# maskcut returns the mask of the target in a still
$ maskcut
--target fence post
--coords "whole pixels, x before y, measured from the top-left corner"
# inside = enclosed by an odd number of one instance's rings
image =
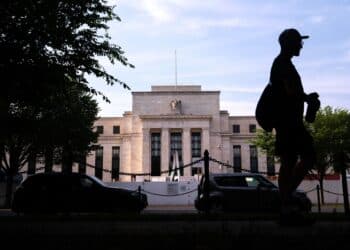
[[[142,200],[141,196],[142,198],[141,193],[141,185],[139,185],[137,190],[138,194],[139,203],[138,212],[139,213],[140,213],[142,209],[142,204],[141,206],[142,202]]]
[[[342,166],[341,172],[341,176],[343,191],[343,195],[344,211],[347,216],[349,216],[350,215],[349,198],[348,193],[347,178],[346,173],[346,169],[345,160]]]
[[[204,173],[205,177],[204,184],[204,193],[205,209],[205,213],[208,214],[210,209],[209,194],[209,154],[208,150],[205,150],[204,155]]]
[[[320,187],[318,183],[316,187],[317,191],[317,198],[318,212],[319,214],[321,212],[320,197]]]

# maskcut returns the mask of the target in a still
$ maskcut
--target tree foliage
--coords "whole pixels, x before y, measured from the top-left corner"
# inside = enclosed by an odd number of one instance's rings
[[[250,142],[258,147],[262,152],[268,156],[272,156],[271,157],[275,155],[275,134],[274,136],[273,132],[266,132],[266,131],[262,129],[258,129],[256,135],[256,137],[251,140],[250,141]]]
[[[333,166],[335,171],[339,172],[340,170],[334,156],[340,152],[350,152],[350,114],[348,110],[344,109],[334,109],[329,106],[326,106],[317,113],[316,119],[314,123],[310,125],[312,135],[313,135],[315,143],[315,147],[317,154],[317,165],[320,171],[323,171],[323,168],[327,169],[328,167]]]
[[[108,98],[99,91],[89,86],[86,76],[91,74],[104,79],[108,85],[118,83],[129,90],[129,86],[106,71],[96,57],[107,57],[111,63],[119,62],[123,65],[133,67],[127,60],[121,47],[110,42],[107,23],[114,20],[120,21],[119,17],[113,12],[114,6],[109,6],[105,0],[79,0],[75,1],[65,0],[3,0],[0,4],[0,71],[2,78],[0,97],[0,116],[3,128],[0,137],[2,145],[9,134],[25,133],[33,135],[32,127],[37,127],[36,121],[45,113],[45,109],[50,109],[54,103],[49,104],[62,89],[66,88],[70,90],[74,88],[86,93],[101,95],[108,102]],[[18,124],[19,128],[12,129]]]
[[[108,33],[108,22],[121,20],[114,12],[114,6],[109,6],[105,0],[1,0],[0,5],[0,73],[1,77],[0,94],[0,118],[1,122],[0,137],[0,168],[10,180],[28,160],[29,155],[46,153],[53,150],[62,154],[68,151],[71,158],[88,152],[92,143],[96,142],[97,135],[92,130],[93,123],[97,118],[98,106],[92,95],[101,95],[104,100],[109,102],[108,97],[98,90],[91,87],[87,79],[87,75],[93,75],[104,80],[108,85],[119,84],[126,89],[130,89],[128,85],[106,71],[97,59],[104,56],[113,64],[118,62],[125,66],[134,67],[127,59],[121,47],[111,42],[111,38]]]
[[[313,136],[317,159],[317,163],[315,165],[315,169],[319,173],[326,174],[326,172],[332,169],[339,173],[339,165],[336,161],[337,157],[334,157],[340,152],[350,152],[350,112],[345,109],[334,109],[328,105],[318,111],[314,123],[306,124],[307,128]],[[275,135],[271,133],[268,133],[262,130],[258,130],[256,138],[254,138],[251,142],[261,149],[266,155],[274,155],[274,149]]]
[[[95,94],[103,94],[89,86],[86,75],[92,74],[105,80],[109,84],[120,83],[125,89],[130,87],[106,71],[97,59],[98,56],[107,57],[111,63],[119,62],[127,66],[134,67],[127,60],[121,47],[110,42],[110,37],[107,32],[108,28],[107,22],[120,19],[113,11],[114,6],[108,6],[104,0],[79,0],[75,1],[65,0],[2,0],[0,7],[0,29],[1,59],[0,68],[3,79],[7,79],[5,86],[6,93],[10,98],[36,102],[40,98],[46,93],[51,93],[55,91],[54,85],[67,79],[73,84],[78,85]]]

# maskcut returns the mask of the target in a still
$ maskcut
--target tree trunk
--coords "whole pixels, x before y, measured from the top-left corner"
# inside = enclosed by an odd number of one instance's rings
[[[6,177],[6,193],[5,206],[8,208],[10,208],[12,201],[13,191],[14,177],[18,174],[19,164],[19,157],[18,148],[14,147],[9,150],[9,169],[7,169]]]
[[[5,203],[5,207],[10,209],[12,200],[13,186],[13,177],[12,173],[8,173],[6,176],[6,190]]]
[[[53,166],[53,151],[51,147],[48,147],[45,151],[45,171],[46,173],[51,172],[52,172]]]

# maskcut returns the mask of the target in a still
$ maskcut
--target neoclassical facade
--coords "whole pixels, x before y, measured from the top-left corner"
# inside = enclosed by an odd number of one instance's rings
[[[210,172],[230,172],[242,169],[258,172],[268,172],[272,177],[275,172],[275,165],[249,141],[255,137],[258,126],[254,116],[230,116],[228,111],[220,109],[220,91],[208,91],[202,90],[200,85],[163,85],[161,86],[152,86],[151,91],[137,92],[132,92],[132,111],[126,111],[122,117],[102,117],[95,122],[95,129],[100,133],[98,143],[100,147],[90,153],[83,162],[74,164],[73,171],[85,173],[95,176],[106,182],[121,181],[151,181],[188,180],[194,176],[198,177],[205,172],[203,162],[192,163],[202,158],[205,150],[209,151],[210,157],[216,160],[216,162],[210,161]],[[61,165],[53,165],[53,171],[61,171]],[[43,161],[39,161],[36,167],[43,171]],[[187,166],[182,169],[176,169],[183,166]]]
[[[132,111],[125,112],[122,117],[103,117],[96,121],[95,125],[100,134],[99,139],[100,148],[90,154],[87,158],[86,172],[106,181],[128,181],[132,180],[161,181],[169,180],[169,175],[185,179],[191,176],[203,174],[203,162],[198,163],[177,171],[167,172],[178,166],[186,166],[202,157],[204,150],[208,150],[211,157],[225,164],[210,162],[210,172],[230,172],[241,168],[255,171],[274,172],[274,165],[267,167],[267,159],[250,141],[254,136],[258,126],[254,116],[230,116],[228,111],[220,110],[220,91],[205,91],[198,85],[166,85],[162,86],[152,86],[151,91],[139,92],[132,92]],[[149,173],[149,175],[141,176],[135,174]],[[99,171],[102,167],[106,171]]]

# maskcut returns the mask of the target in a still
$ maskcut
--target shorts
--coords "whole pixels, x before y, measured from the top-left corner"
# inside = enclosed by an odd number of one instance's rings
[[[315,158],[315,154],[313,138],[305,128],[303,125],[298,127],[284,127],[276,128],[275,154],[278,156],[284,155],[297,156],[301,157],[306,156]]]

